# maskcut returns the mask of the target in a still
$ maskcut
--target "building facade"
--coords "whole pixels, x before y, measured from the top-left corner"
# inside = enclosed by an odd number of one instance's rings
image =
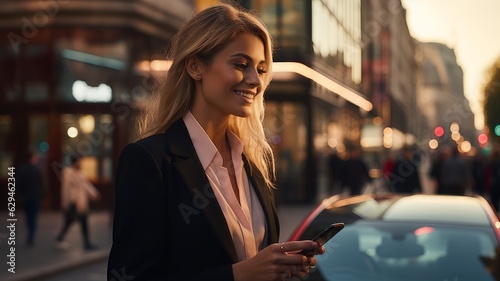
[[[335,152],[345,156],[347,147],[359,145],[362,125],[364,118],[371,110],[371,102],[360,92],[361,74],[361,8],[359,0],[350,1],[338,0],[331,1],[315,0],[310,1],[294,0],[257,0],[253,1],[240,1],[245,7],[259,10],[274,39],[276,51],[273,80],[266,94],[266,107],[265,128],[270,142],[273,146],[277,161],[278,185],[277,194],[278,202],[289,203],[307,203],[314,202],[328,192],[328,182],[329,172],[325,160],[329,153]]]
[[[402,146],[415,144],[417,129],[416,122],[418,114],[416,95],[418,65],[415,58],[415,52],[416,44],[410,34],[406,21],[406,11],[399,0],[362,0],[362,18],[363,34],[362,38],[363,52],[363,80],[362,84],[363,92],[369,93],[374,106],[375,115],[380,116],[382,120],[376,127],[383,139],[370,147],[375,151],[384,151],[399,150]]]
[[[471,147],[477,146],[476,135],[476,130],[474,124],[474,114],[471,109],[468,99],[464,96],[463,77],[463,73],[462,68],[458,65],[455,53],[453,49],[441,43],[429,42],[421,42],[418,46],[418,51],[417,56],[420,67],[418,89],[418,106],[424,117],[420,123],[420,135],[417,137],[425,143],[433,139],[437,140],[437,145],[460,146],[466,140]],[[443,130],[443,135],[440,134],[436,135],[435,129],[440,126]],[[468,146],[466,142],[464,147]]]
[[[40,166],[47,176],[48,188],[45,208],[59,209],[60,170],[67,164],[68,155],[77,154],[84,156],[84,169],[103,195],[100,207],[110,206],[113,200],[113,176],[120,150],[135,137],[136,115],[141,104],[158,82],[157,75],[165,75],[164,52],[172,36],[193,11],[214,4],[217,0],[169,0],[167,6],[164,1],[145,0],[123,1],[119,0],[101,1],[38,1],[21,0],[0,2],[0,168],[4,170],[17,163],[26,148],[35,147],[41,154]],[[277,203],[313,203],[332,191],[328,180],[330,172],[325,161],[329,154],[336,153],[341,157],[349,157],[349,148],[358,148],[369,153],[369,163],[380,164],[377,158],[382,145],[382,127],[398,128],[403,134],[412,132],[413,79],[409,74],[414,69],[411,40],[407,29],[399,30],[400,26],[406,26],[400,1],[330,0],[239,0],[244,7],[258,10],[274,38],[275,52],[274,78],[266,93],[265,131],[276,155],[278,178]],[[374,144],[363,141],[363,135],[376,136]],[[384,11],[391,12],[390,21],[382,17]]]
[[[112,182],[118,156],[123,146],[135,138],[134,125],[137,104],[149,94],[156,81],[149,75],[149,70],[156,67],[153,60],[164,58],[165,47],[172,36],[194,9],[195,1],[170,0],[168,6],[160,1],[145,0],[125,1],[61,1],[56,0],[40,1],[0,1],[0,168],[6,172],[8,167],[17,165],[26,149],[34,148],[40,152],[40,167],[46,176],[47,190],[43,208],[59,209],[60,173],[72,153],[83,156],[83,168],[104,196],[96,207],[109,207],[113,200]],[[7,177],[5,172],[0,177]]]

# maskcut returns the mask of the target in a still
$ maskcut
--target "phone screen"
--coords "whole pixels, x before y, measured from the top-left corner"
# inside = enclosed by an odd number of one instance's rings
[[[334,236],[344,228],[345,224],[343,223],[335,223],[330,225],[330,226],[320,233],[314,238],[311,240],[318,242],[320,246],[322,246],[326,243]],[[315,254],[315,250],[303,250],[298,254],[302,254],[308,256]]]

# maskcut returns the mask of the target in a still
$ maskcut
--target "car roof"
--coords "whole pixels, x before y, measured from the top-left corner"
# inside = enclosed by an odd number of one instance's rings
[[[467,224],[490,225],[489,219],[485,211],[483,206],[476,197],[458,196],[441,196],[421,194],[401,197],[390,205],[386,210],[382,216],[382,220],[391,221],[397,220],[414,221],[443,222],[454,224]]]
[[[336,212],[341,209],[344,214],[351,212],[361,219],[369,219],[391,221],[400,221],[398,220],[411,221],[446,222],[456,224],[490,225],[491,222],[485,209],[486,207],[479,197],[471,196],[453,196],[429,194],[411,194],[406,195],[396,194],[372,195],[370,194],[350,197],[323,202],[323,209]]]
[[[324,225],[334,218],[337,222],[352,223],[358,220],[375,220],[391,222],[417,222],[447,224],[462,226],[475,226],[493,228],[499,237],[499,231],[500,223],[490,204],[482,197],[473,195],[469,196],[426,194],[403,194],[386,193],[382,194],[367,194],[345,197],[337,195],[328,198],[322,201],[303,221],[292,235],[290,239],[295,240],[312,224]]]

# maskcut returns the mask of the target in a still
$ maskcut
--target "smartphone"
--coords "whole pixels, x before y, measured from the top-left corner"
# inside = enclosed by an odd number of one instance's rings
[[[329,240],[343,229],[345,225],[344,223],[334,223],[320,233],[314,238],[311,240],[318,242],[319,245],[322,246],[329,241]],[[314,249],[311,249],[307,250],[303,250],[298,253],[303,255],[310,256],[315,254],[315,250]]]

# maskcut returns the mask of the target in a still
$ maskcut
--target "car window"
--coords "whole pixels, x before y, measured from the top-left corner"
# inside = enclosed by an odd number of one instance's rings
[[[496,260],[495,251],[497,246],[494,238],[488,229],[470,227],[466,228],[437,225],[433,225],[371,222],[349,225],[325,245],[326,253],[318,257],[318,266],[311,275],[311,280],[448,280],[495,280],[489,272]]]

